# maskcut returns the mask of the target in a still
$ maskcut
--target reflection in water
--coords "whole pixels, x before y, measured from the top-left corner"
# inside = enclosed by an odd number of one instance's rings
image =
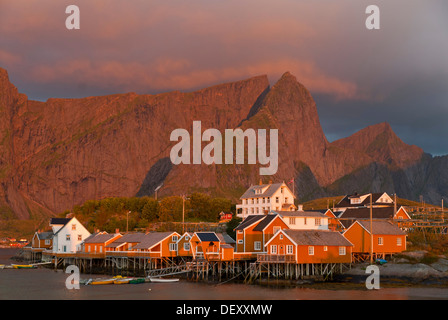
[[[65,286],[65,281],[69,275],[60,270],[56,271],[44,268],[28,270],[5,269],[0,270],[0,300],[9,299],[34,299],[39,300],[43,299],[116,300],[124,299],[131,300],[302,300],[340,300],[375,299],[388,300],[411,299],[448,299],[448,288],[418,288],[414,287],[398,288],[385,288],[378,290],[368,290],[360,286],[347,290],[347,286],[343,284],[320,285],[315,288],[273,288],[254,285],[234,284],[230,283],[219,285],[182,281],[175,283],[149,283],[134,285],[81,286],[80,290],[68,290]],[[16,250],[6,249],[0,249],[0,264],[11,264],[9,257],[13,255]],[[98,275],[84,275],[80,278],[98,278]]]

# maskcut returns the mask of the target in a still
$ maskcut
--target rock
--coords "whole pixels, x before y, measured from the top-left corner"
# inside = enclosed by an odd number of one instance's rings
[[[431,263],[431,267],[438,271],[446,273],[447,271],[448,273],[448,260],[443,258],[441,259],[440,259],[436,262],[432,264]]]
[[[399,253],[403,256],[404,256],[415,259],[419,260],[423,258],[423,257],[429,252],[425,250],[422,250],[418,251],[405,252]]]

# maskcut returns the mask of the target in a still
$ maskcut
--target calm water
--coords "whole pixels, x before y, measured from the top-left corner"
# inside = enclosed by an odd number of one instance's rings
[[[348,290],[342,285],[329,285],[323,289],[297,288],[270,288],[253,285],[233,284],[225,284],[217,286],[208,284],[182,281],[175,283],[149,283],[134,285],[81,286],[80,290],[68,290],[65,286],[65,281],[68,275],[60,270],[56,271],[44,268],[30,270],[22,269],[0,269],[0,300],[12,299],[17,300],[39,300],[46,299],[69,300],[73,299],[84,300],[118,300],[122,299],[131,300],[303,300],[311,299],[334,300],[378,299],[385,300],[414,299],[448,299],[448,288],[385,288],[378,290],[354,289]],[[16,249],[0,249],[0,264],[10,264],[14,262],[8,259],[15,254]],[[81,279],[100,277],[97,275],[81,275]]]

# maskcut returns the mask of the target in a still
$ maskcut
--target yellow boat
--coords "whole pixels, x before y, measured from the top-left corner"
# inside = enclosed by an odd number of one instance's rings
[[[16,269],[32,269],[37,267],[33,265],[17,265],[13,264],[13,268]]]
[[[94,280],[88,284],[92,285],[100,285],[113,284],[115,279],[111,278],[113,279],[100,279]]]

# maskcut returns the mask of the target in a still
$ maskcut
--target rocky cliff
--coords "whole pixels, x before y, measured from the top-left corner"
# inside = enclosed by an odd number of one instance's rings
[[[404,144],[386,123],[364,129],[348,138],[329,143],[324,134],[319,121],[316,105],[309,91],[291,73],[285,73],[271,89],[265,75],[245,80],[215,86],[191,93],[173,92],[155,95],[139,95],[132,93],[77,99],[50,99],[45,102],[31,101],[9,82],[7,71],[0,68],[0,218],[14,215],[22,219],[64,211],[87,200],[115,196],[151,195],[156,187],[163,183],[159,196],[201,191],[237,199],[248,186],[259,181],[258,165],[173,165],[169,158],[170,149],[175,143],[170,141],[170,134],[174,129],[183,128],[192,133],[192,121],[201,120],[202,129],[215,128],[223,132],[228,128],[279,129],[279,170],[273,177],[261,177],[267,180],[289,180],[294,177],[297,185],[296,192],[300,200],[355,189],[387,188],[388,192],[395,191],[402,196],[425,194],[438,201],[442,192],[446,192],[446,157],[436,158],[424,154],[420,148]]]

